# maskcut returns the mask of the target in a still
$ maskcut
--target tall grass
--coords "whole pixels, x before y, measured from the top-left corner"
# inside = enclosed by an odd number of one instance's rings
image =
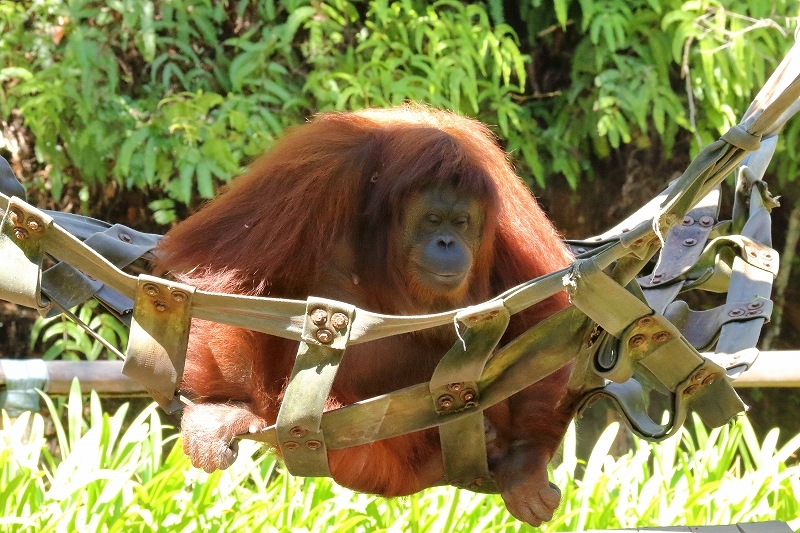
[[[127,404],[112,414],[104,413],[95,393],[84,404],[75,385],[63,416],[49,398],[43,397],[52,414],[56,438],[48,444],[43,416],[27,413],[13,421],[3,412],[0,433],[0,531],[7,532],[168,532],[208,531],[377,532],[504,532],[533,530],[510,517],[498,496],[479,495],[450,488],[433,488],[412,497],[389,500],[360,494],[338,487],[329,480],[290,477],[272,455],[260,453],[254,443],[242,442],[239,458],[229,470],[210,474],[192,468],[161,421],[153,404],[126,424]],[[612,424],[600,437],[588,461],[582,465],[575,456],[576,440],[574,426],[567,435],[563,461],[552,474],[564,493],[564,501],[554,520],[541,528],[544,532],[663,525],[707,525],[778,519],[788,521],[793,529],[800,529],[800,469],[793,454],[800,445],[800,434],[779,448],[777,428],[760,443],[745,418],[735,425],[708,431],[696,422],[693,436],[687,431],[661,444],[638,442],[635,450],[618,459],[607,455],[619,426]]]

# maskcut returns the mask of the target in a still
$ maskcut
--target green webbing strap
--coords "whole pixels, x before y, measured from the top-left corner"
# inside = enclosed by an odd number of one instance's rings
[[[611,397],[623,411],[634,432],[646,439],[662,439],[674,433],[683,422],[689,403],[694,401],[699,414],[706,422],[725,423],[745,409],[725,377],[723,369],[702,357],[682,336],[675,326],[609,277],[590,260],[576,261],[569,291],[574,305],[602,327],[609,334],[619,339],[610,357],[605,354],[599,354],[596,371],[600,375],[622,386],[609,384],[602,389],[588,393],[584,403],[599,395]],[[636,399],[641,385],[627,382],[631,380],[640,381],[633,373],[640,373],[650,382],[667,391],[672,399],[670,422],[665,426],[654,423],[642,406],[646,403]],[[696,398],[707,396],[703,392],[714,384],[716,402],[696,402]],[[608,300],[616,302],[613,310],[601,305]],[[698,375],[704,378],[695,383]]]
[[[466,328],[452,348],[445,354],[437,366],[429,383],[430,394],[437,412],[444,415],[463,410],[473,410],[472,414],[440,425],[439,429],[446,479],[449,484],[482,492],[496,492],[497,488],[490,475],[487,462],[483,411],[479,409],[481,392],[478,383],[486,364],[504,333],[509,322],[510,314],[501,301],[492,301],[465,309],[456,316],[458,328],[462,323]]]
[[[142,384],[167,413],[173,413],[181,408],[181,403],[175,395],[182,378],[191,319],[190,313],[195,287],[146,275],[140,275],[134,301],[133,319],[122,373]]]
[[[158,243],[157,236],[136,231],[118,224],[100,232],[95,233],[84,239],[84,244],[98,253],[118,268],[123,268],[153,249]],[[42,288],[49,297],[56,299],[64,308],[71,308],[87,300],[103,289],[104,285],[101,281],[91,279],[72,266],[62,262],[45,271],[42,276]],[[129,303],[121,308],[118,302],[115,306],[115,310],[119,315],[130,310],[133,302],[126,298]],[[49,313],[53,316],[59,312],[55,308]],[[109,296],[103,300],[119,302]]]
[[[3,215],[0,231],[0,254],[2,254],[3,266],[0,270],[0,299],[35,309],[45,315],[50,307],[50,303],[42,299],[41,291],[41,268],[45,251],[44,238],[52,225],[52,219],[40,212],[30,212],[28,204],[15,197],[8,199],[8,206]]]
[[[288,469],[293,475],[306,476],[330,476],[325,437],[320,427],[322,415],[335,377],[348,342],[356,308],[333,300],[311,297],[307,301],[303,332],[292,374],[283,398],[275,427],[279,446]]]
[[[698,205],[686,214],[680,224],[674,225],[668,233],[657,265],[652,274],[638,280],[650,305],[656,312],[663,313],[667,306],[677,296],[684,284],[677,278],[693,267],[702,253],[716,221],[720,193],[718,187],[702,199]]]

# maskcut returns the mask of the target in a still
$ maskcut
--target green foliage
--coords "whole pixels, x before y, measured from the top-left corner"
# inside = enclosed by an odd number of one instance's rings
[[[31,329],[31,341],[30,349],[34,350],[37,343],[41,342],[44,347],[43,359],[48,360],[56,359],[69,360],[96,360],[105,349],[102,343],[89,335],[78,325],[62,314],[51,318],[38,317]],[[127,344],[128,338],[128,328],[114,316],[97,308],[100,306],[96,300],[89,300],[85,304],[71,311],[93,331],[114,346],[122,351]],[[112,360],[116,360],[115,354],[107,351],[107,357]]]
[[[65,411],[43,395],[53,423],[54,442],[47,444],[45,419],[41,415],[26,413],[13,423],[3,411],[0,433],[0,530],[9,532],[94,531],[329,531],[333,532],[430,531],[535,531],[517,522],[506,511],[499,496],[477,494],[448,487],[433,488],[407,498],[389,500],[348,491],[326,479],[296,478],[287,474],[273,455],[260,453],[255,442],[242,441],[238,459],[230,469],[211,474],[192,468],[168,428],[161,423],[155,403],[127,423],[127,404],[112,414],[103,412],[98,396],[93,392],[85,406],[75,381]],[[683,429],[678,437],[659,444],[639,442],[635,450],[618,459],[607,455],[619,427],[613,423],[598,441],[586,465],[575,457],[575,430],[572,426],[565,441],[563,462],[552,473],[563,492],[563,502],[553,521],[543,526],[540,531],[558,531],[695,524],[714,525],[763,520],[786,520],[794,530],[799,527],[800,506],[795,495],[800,491],[800,466],[789,463],[800,444],[800,434],[779,448],[777,428],[760,443],[745,418],[735,425],[708,432],[695,420],[695,436]]]
[[[37,177],[29,185],[46,188],[58,200],[69,183],[89,188],[112,180],[158,197],[150,206],[160,224],[176,220],[176,207],[210,197],[287,128],[318,111],[392,105],[410,99],[472,115],[496,127],[524,177],[541,185],[557,174],[574,186],[592,174],[593,163],[627,146],[663,148],[667,158],[677,137],[691,133],[696,139],[695,151],[733,125],[788,47],[800,8],[790,0],[577,0],[518,2],[476,2],[405,0],[237,0],[229,2],[206,0],[39,0],[35,2],[0,1],[0,120],[11,127],[0,144],[16,158],[36,158]],[[798,169],[795,144],[785,143],[780,157],[787,172]],[[32,152],[28,155],[13,139],[17,128],[31,139]]]

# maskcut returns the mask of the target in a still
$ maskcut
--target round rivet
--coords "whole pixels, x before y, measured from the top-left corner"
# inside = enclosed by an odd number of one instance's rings
[[[127,243],[133,242],[132,241],[132,239],[130,235],[126,233],[122,232],[121,231],[118,236],[121,241]]]
[[[598,236],[597,236],[592,239],[592,240],[596,242],[602,241],[602,237]]]
[[[317,330],[315,336],[318,341],[323,344],[330,344],[333,340],[333,333],[327,329],[324,328]]]
[[[683,245],[688,247],[693,246],[697,244],[697,240],[693,238],[688,238],[683,241]]]
[[[478,403],[474,401],[470,401],[465,403],[465,408],[467,408],[468,409],[477,407]]]
[[[660,280],[664,277],[664,274],[662,273],[655,273],[653,274],[652,274],[651,278],[653,282],[656,282]]]
[[[306,444],[307,448],[313,451],[314,451],[318,449],[322,446],[321,442],[317,440],[308,440]]]
[[[283,448],[289,450],[294,450],[298,448],[299,448],[299,443],[298,443],[294,441],[288,441],[283,443]]]
[[[337,313],[332,314],[331,321],[331,325],[336,329],[340,330],[345,328],[349,325],[349,320],[348,316],[343,313]]]
[[[761,257],[767,260],[771,260],[772,258],[773,257],[771,252],[767,251],[763,251],[761,252],[760,253]]]
[[[29,236],[29,235],[28,231],[22,228],[16,227],[18,228],[14,228],[14,234],[17,239],[22,240],[26,240]]]
[[[655,342],[660,343],[662,343],[668,341],[671,337],[670,333],[666,331],[662,331],[655,333],[652,338]]]
[[[23,215],[22,212],[15,208],[11,208],[13,209],[10,209],[8,215],[11,222],[16,225],[17,224],[23,219]]]
[[[702,379],[706,374],[706,370],[701,368],[693,375],[691,379],[694,381],[698,381]]]
[[[697,384],[693,384],[688,387],[684,390],[684,394],[687,395],[691,395],[695,393],[699,386]]]
[[[319,308],[313,310],[310,316],[312,323],[318,326],[321,326],[325,324],[328,318],[328,314],[326,310]]]
[[[645,343],[647,337],[643,334],[637,334],[633,336],[632,336],[629,341],[629,346],[633,348],[635,348],[641,346]]]
[[[715,382],[717,378],[717,374],[712,373],[705,378],[702,383],[707,386]]]
[[[482,477],[476,477],[473,482],[474,485],[479,486],[484,483],[484,478]]]
[[[748,311],[748,316],[755,316],[761,314],[761,311],[757,309],[753,309]]]
[[[186,300],[187,299],[187,295],[185,292],[176,290],[172,292],[172,298],[177,302],[182,302]]]
[[[704,227],[708,227],[712,226],[714,222],[714,218],[710,216],[706,215],[702,216],[699,220],[700,225]]]
[[[38,232],[42,229],[42,225],[40,221],[34,218],[32,218],[28,220],[27,224],[27,228],[32,232]]]
[[[647,316],[639,319],[637,323],[638,326],[644,328],[651,326],[654,322],[653,318],[649,316]]]
[[[752,257],[757,257],[757,253],[755,251],[751,250],[749,252],[748,250],[748,255]]]
[[[587,250],[584,248],[577,248],[576,251],[578,254],[582,254],[586,252]]]
[[[156,301],[154,305],[157,311],[162,312],[166,311],[168,309],[168,305],[165,302],[161,301]]]
[[[307,430],[306,429],[299,426],[294,426],[289,430],[289,434],[294,437],[296,438],[300,438],[304,436],[307,432]]]
[[[437,400],[437,405],[442,409],[449,409],[452,405],[454,400],[452,396],[444,394],[440,396]]]
[[[762,307],[763,306],[763,302],[757,301],[756,302],[752,302],[747,305],[748,309],[754,310],[752,309],[758,309]]]
[[[157,296],[159,293],[159,288],[155,284],[149,283],[144,285],[144,290],[146,294],[152,297]]]
[[[472,389],[465,389],[461,394],[460,396],[463,402],[470,402],[474,400],[476,396],[475,391]]]
[[[460,392],[463,387],[463,382],[455,382],[454,383],[450,383],[447,387],[450,392]]]
[[[691,216],[687,215],[683,218],[682,224],[686,226],[691,225],[693,225],[695,221],[694,220]]]
[[[743,309],[737,308],[730,311],[729,311],[728,315],[732,317],[738,317],[744,315],[745,311]]]

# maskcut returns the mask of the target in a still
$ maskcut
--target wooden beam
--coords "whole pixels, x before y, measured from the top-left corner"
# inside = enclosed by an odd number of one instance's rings
[[[146,395],[145,389],[137,382],[121,374],[122,362],[116,361],[56,361],[46,361],[48,380],[44,391],[52,395],[68,395],[73,377],[79,378],[82,391],[86,393],[91,390],[96,390],[101,396],[135,396]],[[800,351],[772,351],[761,353],[753,366],[732,383],[738,388],[767,387],[778,387],[791,388],[800,387]],[[7,380],[0,365],[0,389],[4,386]]]
[[[734,386],[738,388],[767,387],[782,387],[787,388],[800,387],[800,350],[792,351],[773,351],[761,352],[752,367],[733,382]]]
[[[116,361],[68,361],[55,360],[44,362],[47,370],[47,380],[44,386],[43,391],[51,395],[68,395],[73,378],[78,377],[82,392],[87,393],[91,390],[95,390],[102,396],[133,396],[146,395],[145,389],[135,381],[121,374],[122,362]],[[0,364],[0,389],[6,384],[6,376]]]

